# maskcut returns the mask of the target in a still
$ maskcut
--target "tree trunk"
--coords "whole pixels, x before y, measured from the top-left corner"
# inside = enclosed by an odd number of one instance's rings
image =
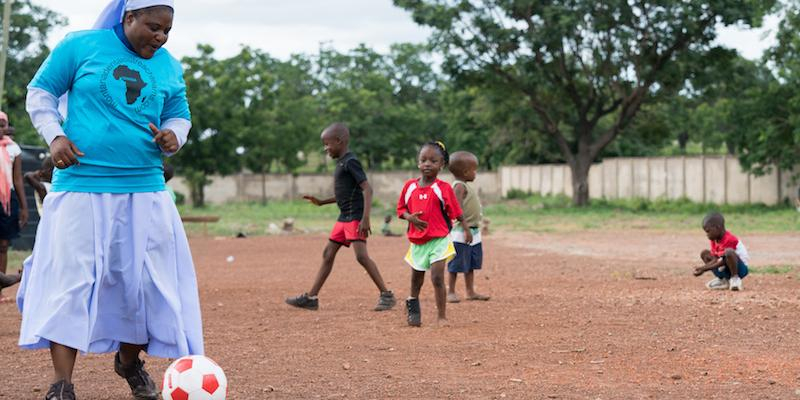
[[[569,164],[572,174],[573,198],[573,204],[577,207],[583,207],[588,206],[590,202],[589,189],[589,171],[592,164],[592,160],[588,154],[577,154],[574,162]]]
[[[266,172],[262,172],[261,174],[262,186],[262,206],[266,206],[267,204],[266,182]]]
[[[193,207],[197,208],[201,208],[205,206],[204,191],[204,187],[210,182],[202,171],[187,171],[185,175],[184,175],[189,185],[191,193],[190,194]]]
[[[192,203],[194,208],[201,208],[205,207],[204,192],[204,184],[201,182],[191,182],[191,191]]]

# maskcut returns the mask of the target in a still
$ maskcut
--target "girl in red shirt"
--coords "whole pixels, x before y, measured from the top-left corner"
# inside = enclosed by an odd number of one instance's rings
[[[439,324],[446,324],[446,293],[444,275],[446,264],[457,254],[449,235],[453,220],[458,220],[466,230],[468,228],[462,217],[462,211],[452,188],[448,183],[438,179],[438,173],[445,166],[449,158],[445,146],[440,142],[430,142],[421,147],[418,157],[418,167],[422,174],[420,178],[412,179],[406,182],[398,201],[397,214],[399,218],[407,220],[409,224],[407,235],[411,245],[405,258],[406,262],[412,267],[411,293],[406,302],[408,313],[408,325],[421,326],[421,311],[418,297],[423,284],[426,270],[431,270],[431,280],[434,285]]]

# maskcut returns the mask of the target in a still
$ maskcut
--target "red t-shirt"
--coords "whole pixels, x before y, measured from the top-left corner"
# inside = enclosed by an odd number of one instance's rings
[[[710,242],[711,250],[711,254],[716,257],[722,257],[724,254],[726,249],[731,249],[736,251],[739,244],[739,239],[728,231],[726,231],[722,238],[719,242],[711,240]]]
[[[431,185],[427,187],[419,187],[419,179],[413,179],[406,182],[399,198],[397,209],[397,217],[402,217],[405,212],[412,214],[421,211],[420,219],[428,223],[428,227],[423,231],[419,230],[410,223],[407,234],[409,241],[415,244],[424,244],[433,239],[446,237],[450,234],[451,221],[456,219],[462,215],[462,210],[452,188],[448,183],[438,179]]]

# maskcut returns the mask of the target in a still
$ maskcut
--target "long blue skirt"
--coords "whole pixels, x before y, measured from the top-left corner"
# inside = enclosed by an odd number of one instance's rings
[[[164,192],[113,194],[58,192],[48,194],[44,203],[45,214],[38,228],[34,252],[26,262],[22,282],[18,291],[17,303],[22,315],[19,345],[25,349],[48,349],[51,341],[87,353],[117,352],[121,343],[147,345],[147,353],[153,356],[169,358],[203,354],[202,324],[195,271],[186,235],[176,208],[168,193]]]

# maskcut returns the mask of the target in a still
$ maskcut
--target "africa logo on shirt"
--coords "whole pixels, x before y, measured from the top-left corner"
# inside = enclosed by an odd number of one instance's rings
[[[148,84],[141,80],[141,75],[138,71],[130,69],[127,65],[121,65],[114,70],[113,75],[116,80],[121,80],[125,82],[127,90],[126,95],[127,104],[131,105],[135,103],[141,95],[142,89]]]
[[[100,90],[103,97],[114,108],[121,108],[126,106],[133,107],[135,112],[140,113],[156,98],[158,86],[153,73],[142,61],[131,57],[125,57],[113,61],[104,69],[100,81]]]

